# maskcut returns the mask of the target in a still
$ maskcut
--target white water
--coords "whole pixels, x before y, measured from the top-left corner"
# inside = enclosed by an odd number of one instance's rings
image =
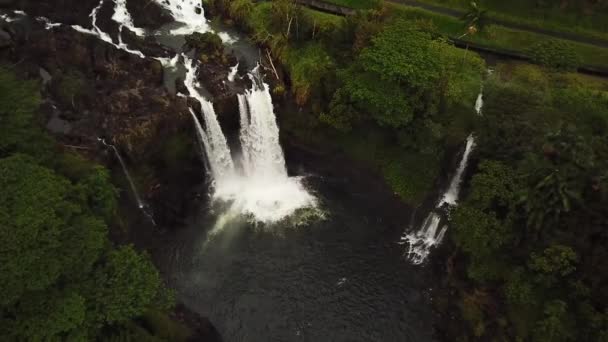
[[[456,206],[458,199],[460,190],[460,186],[462,181],[462,177],[466,168],[470,154],[474,147],[475,143],[473,135],[472,134],[467,137],[465,151],[455,174],[450,183],[449,187],[447,191],[443,196],[437,207],[441,207],[445,204],[452,206]]]
[[[237,161],[240,168],[236,169],[225,137],[221,129],[211,102],[205,99],[197,89],[199,85],[196,79],[197,68],[193,61],[185,56],[187,70],[185,84],[191,96],[201,104],[203,116],[204,127],[193,112],[191,112],[199,138],[205,150],[205,155],[214,181],[213,198],[230,203],[230,214],[238,213],[250,216],[256,221],[265,222],[276,222],[292,214],[298,209],[315,206],[316,199],[308,193],[298,177],[288,177],[283,153],[279,141],[279,129],[277,125],[268,85],[260,81],[256,69],[251,74],[253,88],[238,96],[241,123],[240,136],[242,152]]]
[[[233,82],[234,82],[236,76],[238,72],[238,68],[239,64],[237,61],[237,64],[231,68],[231,70],[227,77],[228,81]]]
[[[447,205],[448,209],[457,205],[463,176],[469,160],[470,154],[475,146],[474,138],[472,134],[467,137],[465,150],[456,172],[453,177],[446,192],[442,196],[435,208],[425,219],[422,226],[419,230],[408,233],[404,233],[398,243],[401,244],[408,244],[407,257],[413,264],[421,264],[428,256],[432,248],[440,244],[447,230],[447,224],[440,227],[441,223],[441,218],[439,211],[444,209],[443,207]]]
[[[227,178],[231,178],[234,173],[234,165],[226,139],[221,129],[212,103],[205,99],[198,89],[200,85],[196,79],[197,67],[194,61],[184,55],[184,61],[187,71],[184,82],[189,92],[191,97],[195,98],[200,104],[205,126],[204,130],[201,124],[195,122],[198,131],[199,137],[202,141],[205,148],[208,165],[217,187],[221,185]],[[193,114],[196,120],[196,115]]]
[[[187,35],[196,32],[203,33],[208,31],[209,29],[208,23],[204,15],[204,11],[202,7],[202,0],[153,0],[161,6],[169,11],[174,20],[182,24],[182,26],[176,29],[171,30],[170,33],[176,35]]]
[[[99,4],[93,9],[89,16],[91,19],[91,24],[94,29],[88,29],[78,25],[73,25],[70,27],[79,32],[96,36],[103,41],[112,45],[119,49],[127,52],[131,54],[136,55],[141,58],[145,58],[145,55],[140,51],[129,48],[122,40],[122,31],[125,26],[137,34],[144,34],[143,29],[136,28],[133,24],[132,19],[126,8],[126,0],[115,0],[114,12],[112,16],[112,19],[120,24],[118,38],[118,43],[115,43],[109,34],[100,29],[97,24],[97,16],[99,11],[104,4],[106,0],[100,0]]]
[[[479,94],[478,95],[475,104],[475,110],[477,114],[481,116],[483,114],[482,109],[483,111],[483,85],[482,87]]]
[[[139,208],[142,209],[144,208],[144,204],[141,199],[133,181],[128,171],[125,163],[117,149],[115,145],[106,143],[105,139],[97,138],[103,145],[112,149],[119,162],[124,173],[126,177],[132,191],[134,197]]]
[[[145,30],[141,28],[135,27],[133,20],[126,6],[128,0],[114,0],[115,4],[114,9],[114,13],[112,16],[112,20],[123,26],[127,28],[134,33],[139,36],[145,36]]]
[[[401,236],[400,244],[408,244],[407,258],[414,264],[421,264],[428,256],[432,247],[440,244],[447,230],[447,225],[443,225],[440,230],[441,217],[436,213],[432,211],[425,219],[421,229],[412,233]]]
[[[240,161],[242,168],[237,176],[216,189],[215,198],[231,201],[233,210],[253,216],[256,221],[269,222],[275,222],[293,214],[297,209],[316,206],[316,199],[306,191],[299,177],[289,177],[286,169],[284,156],[279,141],[279,129],[277,125],[268,85],[260,81],[256,69],[250,74],[253,84],[253,88],[238,96],[241,121],[240,138],[242,150]]]

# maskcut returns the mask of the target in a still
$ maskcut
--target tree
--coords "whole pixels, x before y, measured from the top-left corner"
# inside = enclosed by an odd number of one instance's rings
[[[471,35],[481,31],[484,29],[487,23],[487,11],[480,8],[476,2],[472,1],[469,5],[468,11],[466,12],[462,18],[464,22],[467,32],[463,35]]]
[[[103,264],[96,269],[92,278],[89,282],[86,292],[91,301],[88,305],[88,313],[94,322],[99,325],[109,324],[117,322],[124,322],[143,313],[157,299],[162,295],[162,290],[160,276],[147,254],[137,253],[132,246],[123,246],[115,250],[110,251]]]
[[[567,309],[568,307],[566,303],[560,300],[554,300],[545,304],[544,315],[544,319],[537,323],[534,335],[534,341],[543,342],[574,341],[573,330],[569,322],[572,322],[567,313]]]

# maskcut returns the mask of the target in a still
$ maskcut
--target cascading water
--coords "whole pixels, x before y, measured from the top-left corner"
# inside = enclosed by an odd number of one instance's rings
[[[440,229],[441,221],[441,212],[447,204],[447,210],[456,206],[458,200],[463,176],[471,153],[475,145],[474,135],[470,134],[467,139],[464,153],[457,169],[449,185],[448,190],[444,193],[434,209],[425,219],[422,226],[419,230],[408,233],[404,233],[398,243],[401,244],[408,244],[407,256],[410,261],[415,264],[422,264],[430,252],[431,248],[440,244],[447,230],[447,225],[443,225]]]
[[[460,190],[460,185],[462,181],[462,177],[466,168],[470,154],[475,145],[475,141],[472,134],[467,137],[465,150],[457,170],[454,176],[451,181],[448,189],[436,207],[441,207],[445,204],[452,206],[456,206]]]
[[[237,61],[237,64],[231,68],[231,70],[227,78],[229,82],[234,82],[236,76],[238,72],[239,63]]]
[[[200,86],[196,79],[197,67],[194,61],[183,55],[187,71],[184,82],[191,96],[199,102],[205,125],[204,129],[196,117],[195,113],[191,110],[199,136],[202,141],[206,152],[206,156],[210,171],[217,187],[227,179],[232,177],[234,173],[234,165],[228,145],[227,140],[222,131],[219,123],[212,103],[205,99],[196,87]]]
[[[478,115],[482,115],[483,114],[482,109],[483,111],[483,87],[482,85],[480,92],[477,97],[476,99],[475,106],[475,110]]]
[[[279,133],[268,85],[263,83],[256,67],[251,73],[252,89],[238,95],[239,108],[241,121],[240,138],[242,153],[238,161],[241,169],[236,169],[225,137],[221,129],[211,102],[207,101],[197,89],[196,73],[197,69],[195,62],[184,56],[187,69],[185,84],[191,96],[201,104],[204,126],[200,123],[193,110],[191,113],[200,139],[205,150],[206,159],[214,181],[213,198],[231,203],[230,209],[231,215],[238,213],[252,216],[256,221],[267,222],[278,221],[294,213],[297,209],[315,206],[316,199],[306,191],[299,178],[288,176],[283,153],[279,141]]]
[[[119,162],[131,189],[137,205],[140,209],[144,208],[144,204],[140,197],[138,192],[128,170],[124,161],[114,144],[108,144],[103,138],[98,138],[98,141],[102,143],[105,146],[111,149],[115,155]]]
[[[268,84],[263,83],[256,67],[250,74],[253,83],[252,88],[245,93],[238,95],[239,108],[241,121],[240,138],[242,153],[240,160],[242,167],[236,177],[216,188],[215,197],[224,200],[232,202],[232,210],[252,216],[256,221],[269,222],[278,221],[292,214],[298,209],[308,207],[315,207],[316,199],[308,193],[298,177],[289,177],[287,173],[284,156],[279,141],[279,129],[277,125]]]

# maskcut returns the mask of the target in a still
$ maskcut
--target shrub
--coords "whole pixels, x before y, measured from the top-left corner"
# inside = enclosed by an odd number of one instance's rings
[[[538,43],[529,50],[533,62],[547,67],[562,70],[576,70],[580,63],[580,58],[572,46],[564,41],[554,40],[548,40]]]

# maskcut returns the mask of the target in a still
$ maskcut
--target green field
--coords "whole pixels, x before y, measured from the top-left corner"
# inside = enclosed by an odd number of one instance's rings
[[[485,46],[501,49],[522,52],[524,53],[538,43],[547,40],[547,36],[540,34],[530,32],[511,29],[498,25],[490,25],[483,31],[473,36],[467,36],[461,39],[481,44]],[[453,38],[461,36],[464,32],[462,21],[456,18],[431,12],[426,10],[402,5],[388,4],[392,16],[397,17],[403,17],[414,20],[439,33]],[[601,67],[608,67],[608,49],[603,48],[581,43],[576,43],[568,41],[580,57],[582,64]]]
[[[477,2],[483,9],[487,9],[491,18],[499,19],[515,23],[529,25],[535,27],[551,30],[558,32],[567,32],[574,33],[584,36],[608,40],[608,8],[587,9],[587,13],[571,5],[562,9],[559,5],[538,7],[534,6],[535,1],[523,0],[513,0],[509,1],[497,0],[483,0]],[[466,11],[471,0],[417,0],[421,2]]]

